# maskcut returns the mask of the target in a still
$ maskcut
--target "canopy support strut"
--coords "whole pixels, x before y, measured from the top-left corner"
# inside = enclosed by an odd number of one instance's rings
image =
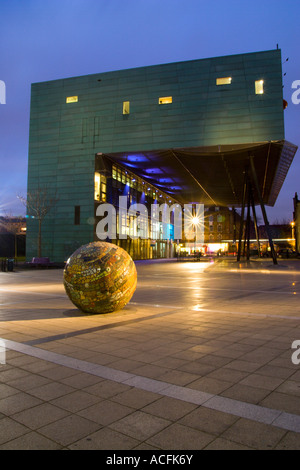
[[[258,182],[254,161],[254,157],[250,155],[250,170],[251,178],[250,178],[248,165],[245,169],[244,176],[241,217],[238,248],[237,261],[240,261],[241,257],[243,236],[244,233],[244,245],[243,254],[249,261],[250,257],[250,236],[251,232],[250,213],[250,206],[252,210],[257,243],[258,253],[259,257],[261,257],[260,245],[256,214],[254,202],[253,189],[252,184],[253,182],[255,188],[261,209],[268,238],[271,251],[271,254],[274,264],[277,265],[277,258],[271,234],[270,226],[268,220],[265,207]],[[247,216],[245,221],[244,219],[246,203],[247,205]]]

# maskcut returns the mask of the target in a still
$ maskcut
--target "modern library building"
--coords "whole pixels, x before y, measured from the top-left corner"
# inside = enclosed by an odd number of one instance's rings
[[[295,145],[285,140],[281,50],[275,50],[157,65],[88,75],[32,84],[31,98],[28,181],[28,194],[37,194],[42,190],[57,200],[42,222],[42,254],[57,262],[64,262],[80,245],[99,240],[97,228],[105,216],[101,206],[110,204],[116,211],[116,230],[108,234],[107,239],[127,250],[134,259],[143,259],[173,257],[187,240],[176,236],[174,210],[170,212],[170,222],[163,221],[161,213],[150,220],[151,209],[154,205],[185,208],[191,208],[191,215],[195,218],[194,208],[199,206],[221,208],[239,208],[242,222],[247,209],[260,205],[265,214],[265,207],[274,205],[297,149]],[[27,222],[27,260],[37,255],[38,221],[29,211]],[[128,212],[127,217],[121,217],[120,200],[137,209]],[[136,223],[140,217],[139,207],[146,207],[149,224]],[[240,243],[247,230],[246,217],[236,238]],[[218,243],[222,241],[222,225],[224,221],[219,214],[218,225]],[[211,208],[207,216],[213,221]],[[202,213],[202,224],[206,214],[205,209]]]

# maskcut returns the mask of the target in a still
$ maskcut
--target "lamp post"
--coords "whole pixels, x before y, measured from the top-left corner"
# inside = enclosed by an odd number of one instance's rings
[[[195,216],[193,216],[191,221],[193,226],[194,226],[195,233],[194,250],[194,257],[196,260],[196,250],[197,234],[197,226],[199,225],[200,221],[199,217]]]
[[[295,222],[293,221],[291,222],[292,232],[292,239],[293,249],[295,249],[296,248],[295,243]]]

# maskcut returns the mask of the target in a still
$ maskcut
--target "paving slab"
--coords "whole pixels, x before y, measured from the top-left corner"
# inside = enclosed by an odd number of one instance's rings
[[[299,449],[300,433],[300,410],[299,403],[300,365],[292,362],[292,341],[300,339],[300,260],[280,260],[277,267],[270,260],[243,262],[223,258],[214,263],[204,261],[187,263],[146,261],[137,263],[138,285],[132,300],[122,311],[104,315],[86,315],[75,308],[64,292],[62,270],[18,270],[11,273],[0,273],[0,344],[4,346],[5,359],[0,365],[0,422],[1,430],[0,449],[67,449],[140,450],[265,449]]]

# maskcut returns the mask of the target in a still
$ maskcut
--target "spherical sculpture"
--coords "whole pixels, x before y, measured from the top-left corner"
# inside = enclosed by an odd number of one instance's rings
[[[109,313],[123,308],[130,300],[136,288],[137,280],[137,274],[135,265],[132,259],[128,253],[120,247],[110,243],[98,241],[84,245],[75,251],[67,261],[64,271],[64,284],[66,292],[73,304],[85,313]]]

